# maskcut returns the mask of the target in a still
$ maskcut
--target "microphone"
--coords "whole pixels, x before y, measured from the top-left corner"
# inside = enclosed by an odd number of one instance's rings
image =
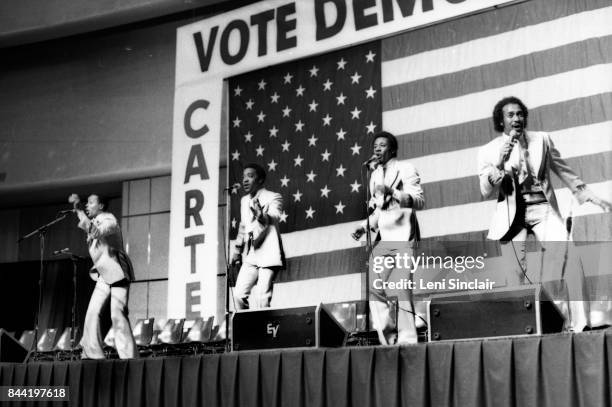
[[[522,131],[519,132],[519,131],[515,129],[511,129],[509,135],[511,138],[512,144],[512,148],[506,155],[504,159],[505,163],[509,158],[512,153],[513,150],[518,141],[518,140],[522,134]]]
[[[233,190],[237,191],[241,189],[242,187],[243,186],[239,183],[237,182],[228,187],[224,188],[225,191],[233,191]]]
[[[63,248],[65,249],[56,250],[51,253],[55,256],[65,254],[71,251],[70,250],[69,248]]]
[[[523,131],[521,129],[521,131],[514,129],[513,128],[510,132],[509,136],[512,138],[513,142],[519,141],[518,140],[521,135],[522,135]]]
[[[73,212],[76,210],[74,209],[69,209],[67,210],[63,210],[58,212],[59,215],[61,215]]]
[[[362,162],[362,166],[367,166],[374,162],[379,162],[379,158],[375,155],[374,155],[368,159],[368,160],[363,163]]]

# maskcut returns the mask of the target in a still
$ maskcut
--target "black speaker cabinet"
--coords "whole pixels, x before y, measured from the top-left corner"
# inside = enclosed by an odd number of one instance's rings
[[[561,332],[563,328],[564,320],[554,303],[548,299],[539,286],[529,285],[474,293],[468,292],[432,295],[428,311],[429,341],[520,335],[541,334]]]
[[[347,338],[347,333],[323,305],[281,309],[248,310],[236,312],[232,319],[232,350],[253,350],[287,348],[304,347],[339,347],[345,345]]]
[[[0,329],[0,362],[7,362],[20,363],[24,362],[27,356],[28,352],[13,336],[7,333],[4,329]]]

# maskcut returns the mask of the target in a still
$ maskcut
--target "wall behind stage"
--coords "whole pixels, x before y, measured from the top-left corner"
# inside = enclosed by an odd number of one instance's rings
[[[18,47],[0,50],[0,87],[2,94],[0,101],[0,170],[0,195],[18,191],[30,191],[37,187],[50,187],[122,180],[170,173],[171,136],[174,84],[175,31],[177,26],[185,23],[185,19],[158,24],[149,24]]]

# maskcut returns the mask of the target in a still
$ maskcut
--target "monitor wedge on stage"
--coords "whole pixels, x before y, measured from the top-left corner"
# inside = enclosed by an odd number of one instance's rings
[[[540,286],[531,285],[499,289],[483,292],[464,292],[432,295],[428,315],[429,341],[522,335],[542,334],[562,332],[564,321],[556,306],[546,295]]]
[[[232,350],[254,350],[305,347],[339,347],[345,345],[348,334],[323,305],[283,309],[267,309],[240,311],[235,313],[232,319]]]

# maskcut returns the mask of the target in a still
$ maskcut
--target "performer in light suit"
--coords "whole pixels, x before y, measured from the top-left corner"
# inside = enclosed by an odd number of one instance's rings
[[[393,256],[397,253],[407,253],[411,256],[415,243],[420,239],[415,210],[423,208],[425,202],[419,175],[412,164],[397,160],[398,143],[396,137],[387,132],[380,132],[373,137],[373,155],[370,166],[373,170],[370,180],[371,197],[369,201],[371,212],[369,219],[370,228],[380,234],[381,243],[374,250],[373,256]],[[417,338],[411,294],[411,290],[396,290],[392,293],[398,296],[397,332],[393,331],[392,321],[387,297],[391,295],[391,291],[374,287],[374,279],[397,281],[401,278],[411,279],[412,275],[411,270],[391,268],[375,274],[371,270],[370,287],[370,305],[374,327],[377,330],[381,344],[406,343],[417,343]],[[355,230],[351,236],[358,241],[366,230],[368,221],[363,221]],[[384,242],[396,242],[391,245]]]
[[[100,329],[100,315],[105,304],[110,300],[110,306],[112,325],[116,349],[120,358],[135,358],[137,354],[137,349],[127,315],[128,294],[130,282],[134,280],[133,268],[131,262],[124,249],[121,231],[116,218],[112,213],[106,212],[107,204],[103,198],[95,194],[89,195],[85,211],[80,206],[80,200],[77,194],[71,194],[68,201],[72,203],[79,220],[78,227],[86,232],[89,251],[93,264],[90,274],[97,282],[89,303],[85,319],[83,334],[81,341],[82,349],[82,358],[101,359],[105,358],[103,350],[103,340]]]
[[[278,223],[281,215],[283,202],[280,194],[265,189],[264,184],[266,176],[265,170],[257,164],[247,164],[243,171],[243,181],[242,185],[246,194],[241,200],[241,218],[235,248],[235,252],[232,260],[234,264],[242,262],[236,283],[234,294],[237,309],[258,308],[270,307],[273,288],[273,280],[276,272],[284,267],[285,260]],[[256,283],[259,294],[259,298],[252,298],[251,291]]]
[[[518,253],[514,242],[524,242],[528,231],[532,232],[543,247],[540,275],[540,282],[565,280],[570,300],[569,307],[570,311],[568,329],[581,332],[588,323],[588,315],[585,306],[584,297],[584,278],[577,256],[567,256],[573,245],[560,243],[572,240],[560,213],[550,177],[551,169],[572,192],[579,203],[592,202],[609,212],[610,204],[595,195],[567,164],[555,147],[550,135],[545,132],[527,131],[528,108],[517,97],[507,97],[498,102],[493,111],[493,122],[495,130],[501,134],[480,149],[478,156],[478,172],[481,192],[484,198],[497,198],[497,206],[489,230],[488,238],[512,243],[505,247],[513,249],[521,267],[520,274],[524,273],[525,256],[524,243],[520,245]]]

